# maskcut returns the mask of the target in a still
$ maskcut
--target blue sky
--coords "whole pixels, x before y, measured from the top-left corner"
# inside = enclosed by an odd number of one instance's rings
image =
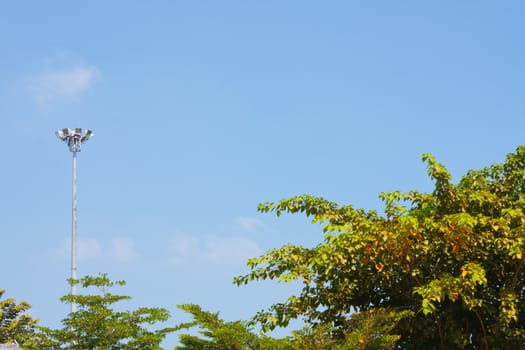
[[[68,291],[71,188],[71,153],[54,135],[55,130],[67,127],[93,128],[96,136],[84,146],[78,160],[79,275],[107,272],[112,278],[127,280],[128,286],[117,291],[135,298],[130,306],[161,306],[172,310],[175,323],[183,318],[174,305],[192,301],[229,319],[246,319],[265,306],[289,296],[297,287],[264,282],[241,288],[231,285],[233,276],[246,272],[245,259],[288,242],[313,246],[322,240],[321,230],[301,217],[275,217],[256,213],[257,203],[307,193],[365,208],[381,208],[376,194],[387,190],[432,189],[419,155],[428,151],[449,167],[456,180],[467,170],[500,161],[523,142],[525,126],[525,5],[520,1],[327,1],[282,1],[93,1],[83,4],[61,1],[6,2],[0,5],[0,154],[3,164],[0,174],[0,228],[3,268],[0,284],[7,296],[32,303],[32,313],[45,325],[57,325],[69,310],[57,300]]]

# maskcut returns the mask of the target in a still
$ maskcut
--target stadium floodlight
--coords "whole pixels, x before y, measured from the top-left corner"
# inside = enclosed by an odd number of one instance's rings
[[[81,144],[86,142],[88,140],[93,136],[93,132],[89,129],[84,132],[83,133],[81,128],[76,128],[73,130],[67,129],[69,128],[65,128],[61,130],[55,132],[56,136],[61,140],[67,143],[70,151],[74,153],[80,152],[81,148]]]
[[[86,140],[90,140],[88,139],[93,136],[93,133],[89,128],[84,134],[81,139],[81,141],[82,143],[88,141]]]
[[[77,152],[80,152],[82,143],[84,143],[93,136],[93,132],[88,129],[83,133],[81,128],[76,128],[72,130],[68,128],[63,129],[55,132],[56,136],[62,141],[67,143],[69,150],[73,153],[73,157],[72,206],[72,230],[71,253],[71,280],[77,280],[77,266],[76,262],[77,258],[77,189],[76,191],[77,183],[76,170],[77,156]],[[71,284],[71,295],[76,295],[76,284]],[[71,302],[71,312],[76,312],[76,304]]]

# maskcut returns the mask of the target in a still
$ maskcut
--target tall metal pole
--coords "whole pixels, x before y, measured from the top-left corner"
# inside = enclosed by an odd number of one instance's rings
[[[72,171],[73,175],[72,182],[72,229],[71,252],[71,295],[76,295],[77,263],[77,177],[76,172],[77,158],[77,154],[81,149],[81,144],[87,141],[94,134],[89,129],[84,132],[83,133],[81,128],[76,128],[73,130],[66,128],[56,132],[56,136],[61,140],[67,143],[70,151],[73,155]],[[77,306],[75,302],[71,302],[71,313],[76,312]]]
[[[71,253],[71,278],[73,281],[77,279],[77,267],[76,263],[77,257],[77,187],[76,167],[77,159],[77,151],[73,151],[73,166],[72,173],[73,171],[72,192],[72,230]],[[71,283],[71,295],[76,295],[76,283]],[[72,302],[71,305],[71,313],[76,312],[76,303]]]

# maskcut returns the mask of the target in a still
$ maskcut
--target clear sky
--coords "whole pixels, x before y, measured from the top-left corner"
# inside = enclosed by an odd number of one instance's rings
[[[288,242],[312,246],[322,240],[322,231],[303,218],[257,214],[257,203],[307,193],[359,207],[380,208],[377,193],[390,190],[432,189],[419,155],[428,151],[449,167],[456,180],[467,170],[500,161],[525,140],[525,3],[521,1],[105,1],[48,1],[4,1],[0,6],[0,224],[1,288],[7,289],[6,296],[30,302],[42,324],[56,326],[70,309],[57,300],[69,291],[71,207],[71,153],[53,134],[58,128],[92,128],[96,136],[85,145],[78,158],[78,194],[79,276],[107,271],[111,278],[127,280],[128,286],[115,291],[133,296],[132,306],[161,306],[172,310],[174,323],[183,319],[175,306],[181,303],[196,303],[229,319],[247,319],[258,310],[289,295],[296,287],[264,282],[241,288],[232,285],[232,277],[246,272],[245,259]]]

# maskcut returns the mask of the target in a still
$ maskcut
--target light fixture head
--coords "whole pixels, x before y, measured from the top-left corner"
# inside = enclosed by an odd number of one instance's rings
[[[75,153],[81,151],[80,145],[88,140],[93,134],[92,130],[88,129],[82,134],[82,128],[76,128],[72,130],[68,128],[63,129],[55,132],[56,136],[61,140],[67,143],[70,151]]]
[[[85,142],[90,139],[90,138],[94,136],[93,132],[91,131],[93,130],[87,129],[84,133],[82,137],[81,138],[81,142]]]

